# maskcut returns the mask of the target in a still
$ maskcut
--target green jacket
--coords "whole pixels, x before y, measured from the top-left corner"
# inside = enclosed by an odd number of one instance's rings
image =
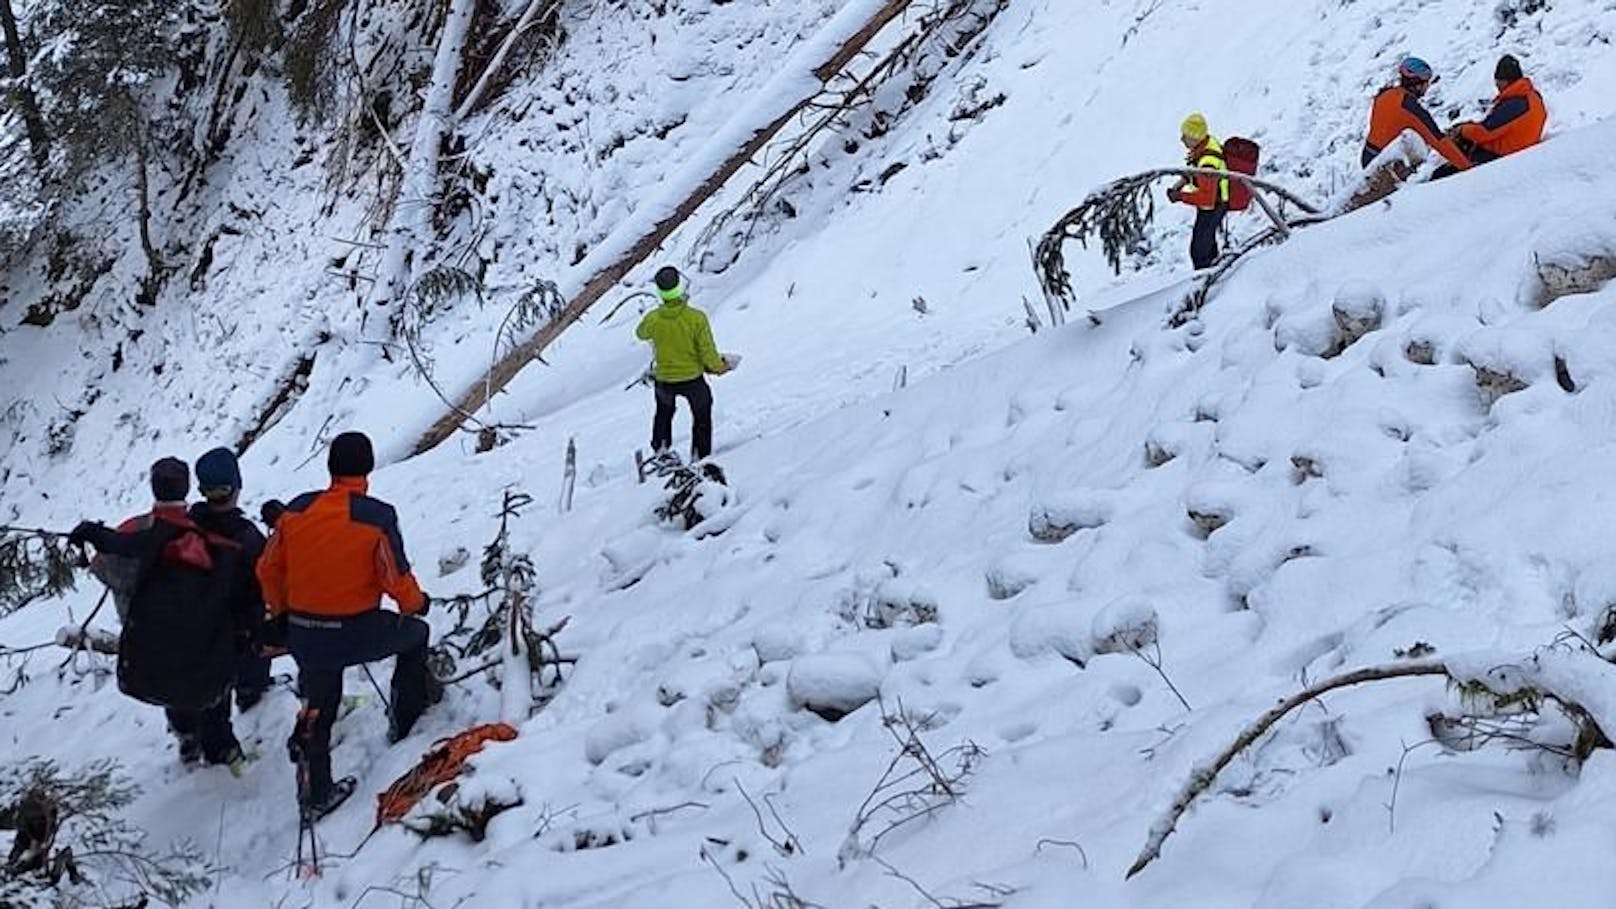
[[[681,301],[666,301],[643,317],[636,330],[637,338],[652,342],[655,354],[654,378],[659,382],[668,383],[686,382],[700,377],[706,373],[723,371],[724,363],[716,347],[708,320],[703,312]]]

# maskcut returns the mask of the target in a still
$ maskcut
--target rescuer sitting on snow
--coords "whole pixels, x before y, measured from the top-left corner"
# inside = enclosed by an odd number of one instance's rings
[[[1361,165],[1367,168],[1383,150],[1407,130],[1413,131],[1447,160],[1451,168],[1447,174],[1470,168],[1471,163],[1454,141],[1446,136],[1421,102],[1436,78],[1432,68],[1418,57],[1405,57],[1398,65],[1398,81],[1380,92],[1374,99],[1367,138],[1361,156]]]
[[[1473,165],[1487,163],[1528,148],[1541,142],[1547,119],[1547,111],[1543,100],[1530,79],[1524,77],[1519,61],[1511,55],[1504,55],[1496,66],[1495,77],[1498,93],[1486,117],[1480,122],[1459,123],[1451,132],[1459,149]],[[1434,175],[1441,178],[1457,171],[1450,165],[1445,165]]]

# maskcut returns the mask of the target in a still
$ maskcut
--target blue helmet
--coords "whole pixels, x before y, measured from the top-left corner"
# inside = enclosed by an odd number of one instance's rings
[[[1398,66],[1398,73],[1401,78],[1429,82],[1434,80],[1434,73],[1430,65],[1420,58],[1412,56],[1402,58]]]

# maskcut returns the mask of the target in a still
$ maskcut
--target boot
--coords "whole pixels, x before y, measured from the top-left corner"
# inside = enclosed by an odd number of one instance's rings
[[[357,784],[356,777],[349,776],[337,780],[322,790],[312,794],[300,807],[305,817],[312,821],[320,820],[338,809],[355,791]]]

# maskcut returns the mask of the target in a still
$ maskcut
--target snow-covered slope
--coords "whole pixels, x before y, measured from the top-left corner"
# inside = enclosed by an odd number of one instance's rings
[[[1616,596],[1599,534],[1614,489],[1601,472],[1616,407],[1608,288],[1538,307],[1542,266],[1616,252],[1610,148],[1609,55],[1599,51],[1616,14],[1593,3],[1536,12],[1514,27],[1453,4],[1297,3],[1260,21],[1231,20],[1210,5],[1049,3],[1013,4],[965,70],[884,140],[817,170],[788,221],[698,288],[725,347],[747,353],[743,369],[718,383],[721,458],[734,480],[734,499],[701,533],[683,533],[651,519],[660,490],[635,483],[628,453],[643,440],[647,401],[619,390],[640,365],[623,317],[573,333],[498,406],[536,429],[480,457],[448,447],[379,472],[375,491],[398,505],[424,585],[437,596],[472,591],[471,569],[439,578],[440,558],[488,541],[501,489],[516,486],[539,498],[514,528],[540,568],[539,625],[571,615],[562,645],[583,658],[555,701],[476,765],[483,785],[519,789],[525,804],[497,818],[481,845],[383,831],[313,885],[276,875],[296,844],[289,767],[278,759],[294,705],[286,691],[240,723],[267,755],[243,778],[177,771],[160,719],[94,679],[58,683],[48,672],[0,702],[6,756],[119,757],[148,791],[134,812],[156,841],[191,835],[226,864],[216,905],[372,903],[386,884],[413,892],[427,872],[432,905],[719,906],[735,902],[719,867],[747,895],[776,877],[822,907],[931,905],[900,873],[941,899],[1015,906],[1227,906],[1606,905],[1615,785],[1608,751],[1572,772],[1540,752],[1428,746],[1427,712],[1457,706],[1436,682],[1404,681],[1343,693],[1297,715],[1230,769],[1141,877],[1121,875],[1188,772],[1277,697],[1337,669],[1388,662],[1422,643],[1441,655],[1481,648],[1531,652],[1569,628],[1588,635]],[[1484,96],[1499,39],[1521,49],[1549,95],[1559,132],[1544,148],[1316,228],[1251,258],[1189,327],[1162,328],[1173,290],[1121,305],[1104,322],[1024,338],[1019,296],[1035,292],[1024,243],[1102,178],[1170,157],[1176,120],[1191,106],[1263,140],[1281,180],[1322,196],[1350,169],[1365,96],[1397,51],[1415,48],[1446,70],[1448,99]],[[208,448],[219,405],[237,422],[278,373],[220,378],[219,363],[258,362],[339,298],[314,273],[286,279],[285,233],[263,233],[192,309],[160,308],[168,405],[133,371],[103,380],[69,454],[49,460],[34,419],[5,454],[7,510],[40,523],[134,506],[140,466],[155,453]],[[252,498],[318,484],[321,430],[357,424],[394,443],[435,408],[413,379],[358,348],[322,348],[309,394],[246,458]],[[968,741],[984,750],[959,800],[867,847],[880,822],[848,840],[863,801],[898,751],[874,703],[831,723],[798,702],[875,687],[888,708],[928,718],[922,736],[936,754]],[[497,715],[497,693],[461,687],[404,746],[385,749],[376,707],[346,719],[336,759],[374,793],[406,768],[433,737]],[[57,367],[83,339],[58,330],[6,337],[6,378],[38,404],[88,373]],[[950,91],[976,77],[1008,99],[948,148]],[[321,825],[330,852],[345,852],[369,831],[369,810],[357,802]],[[1105,640],[1153,615],[1161,672]],[[62,621],[48,605],[0,624],[0,642],[33,643]],[[467,314],[467,341],[437,338],[436,357],[460,370],[490,349]],[[581,452],[576,509],[563,515],[553,505],[567,437]],[[1516,377],[1527,386],[1492,402],[1477,388],[1478,368]],[[877,193],[846,196],[842,188],[899,161],[910,163]],[[1336,310],[1377,324],[1343,350]],[[1171,267],[1184,237],[1167,230],[1147,268]],[[266,316],[304,294],[311,319]],[[1031,535],[1050,522],[1074,531],[1057,543]],[[212,363],[178,353],[195,345],[226,351]],[[787,856],[760,829],[798,839]],[[652,182],[645,163],[621,179]],[[900,366],[911,387],[889,393]]]

